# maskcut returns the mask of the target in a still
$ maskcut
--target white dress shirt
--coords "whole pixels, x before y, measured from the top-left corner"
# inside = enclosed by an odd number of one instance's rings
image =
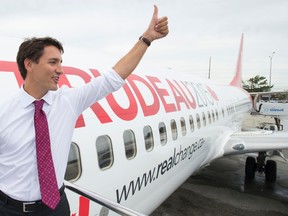
[[[5,102],[0,104],[0,190],[12,198],[22,201],[32,201],[41,199],[38,177],[35,140],[34,115],[34,104],[35,98],[26,93],[22,87],[17,95]],[[66,169],[69,151],[74,128],[78,117],[84,110],[100,99],[123,86],[125,82],[113,69],[96,78],[91,79],[90,83],[74,88],[62,87],[55,91],[49,91],[43,98],[45,101],[43,108],[47,116],[51,143],[51,149],[59,188],[62,186]]]

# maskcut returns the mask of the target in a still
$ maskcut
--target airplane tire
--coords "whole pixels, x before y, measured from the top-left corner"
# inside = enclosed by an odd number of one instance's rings
[[[251,180],[253,180],[255,178],[256,164],[256,159],[253,157],[248,157],[246,158],[245,171],[246,179]]]
[[[265,167],[266,181],[271,182],[275,182],[277,177],[277,166],[276,162],[272,160],[268,160]]]

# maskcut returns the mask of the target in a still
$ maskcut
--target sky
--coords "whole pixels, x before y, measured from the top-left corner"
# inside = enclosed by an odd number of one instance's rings
[[[168,71],[174,73],[187,73],[199,77],[208,78],[209,70],[209,60],[211,59],[210,70],[211,78],[221,83],[229,83],[235,73],[237,56],[242,32],[244,36],[243,65],[242,71],[244,81],[257,75],[265,76],[269,82],[271,64],[271,83],[275,86],[273,90],[288,90],[288,0],[166,0],[44,0],[0,0],[0,60],[14,61],[20,43],[26,38],[34,37],[51,36],[60,40],[64,44],[63,65],[76,67],[84,70],[89,68],[100,69],[112,67],[137,41],[139,37],[147,28],[153,13],[153,4],[157,5],[159,9],[159,17],[167,16],[169,20],[169,27],[170,31],[167,37],[152,43],[137,69],[143,71]]]

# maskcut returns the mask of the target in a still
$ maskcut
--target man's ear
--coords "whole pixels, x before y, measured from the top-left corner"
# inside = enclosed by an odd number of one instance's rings
[[[27,58],[24,60],[24,65],[27,71],[27,72],[31,71],[32,65],[32,60]]]

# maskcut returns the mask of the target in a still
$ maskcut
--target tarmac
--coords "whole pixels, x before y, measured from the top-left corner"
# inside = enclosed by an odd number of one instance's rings
[[[239,155],[238,156],[224,157],[216,160],[208,166],[192,176],[177,190],[158,208],[150,215],[155,216],[213,216],[251,216],[281,216],[288,215],[288,163],[283,160],[277,161],[277,181],[274,183],[269,183],[265,181],[265,175],[256,173],[254,180],[248,182],[245,178],[245,163],[247,155]],[[284,157],[288,158],[288,150],[283,150]]]

